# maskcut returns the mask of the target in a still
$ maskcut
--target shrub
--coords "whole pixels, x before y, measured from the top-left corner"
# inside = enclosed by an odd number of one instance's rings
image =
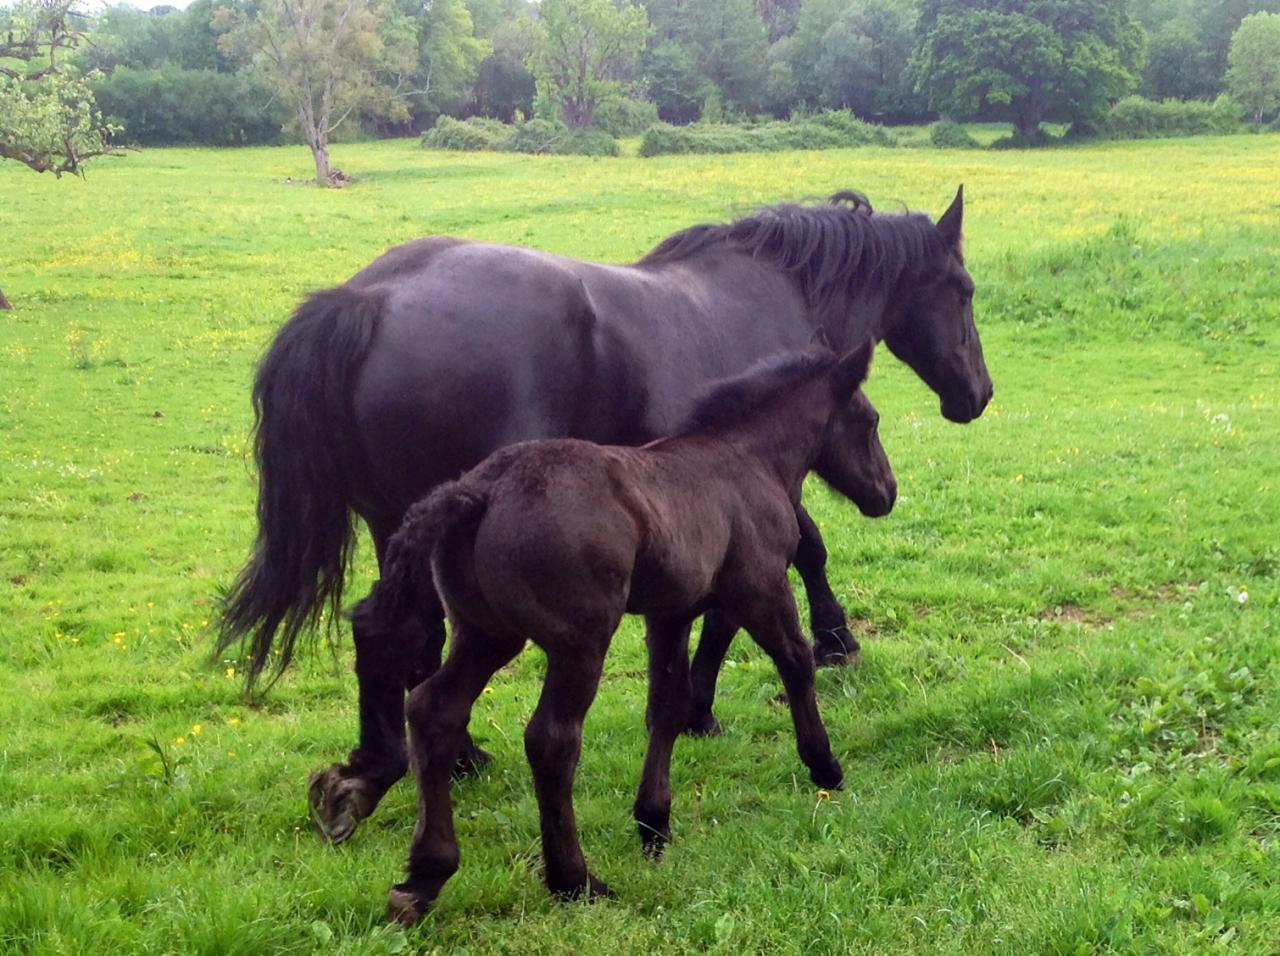
[[[929,126],[929,139],[932,146],[942,149],[978,148],[980,144],[975,140],[964,125],[950,120],[941,120]]]
[[[189,144],[236,146],[277,142],[287,114],[269,90],[246,75],[219,73],[209,70],[189,70],[169,65],[158,69],[134,69],[121,67],[93,81],[94,94],[103,115],[124,128],[123,139],[137,145],[166,145]]]
[[[1133,139],[1231,133],[1239,131],[1242,124],[1239,108],[1227,96],[1220,96],[1214,102],[1167,100],[1154,101],[1138,96],[1129,96],[1118,101],[1107,113],[1103,126],[1106,135],[1118,139]]]
[[[597,109],[595,116],[596,128],[614,137],[640,136],[648,127],[659,122],[657,106],[650,101],[630,98],[617,98],[606,102]]]
[[[425,148],[465,151],[495,150],[494,151],[508,150],[513,128],[498,121],[479,117],[474,117],[464,121],[447,116],[440,116],[432,127],[423,134],[420,144]]]
[[[646,157],[667,154],[757,152],[843,148],[864,145],[893,145],[893,140],[883,128],[865,122],[844,111],[828,111],[818,115],[786,122],[769,122],[753,125],[739,125],[702,123],[681,127],[657,124],[645,131],[639,154]]]
[[[425,148],[467,151],[485,150],[542,154],[562,154],[604,156],[617,156],[618,144],[609,134],[600,130],[574,130],[558,122],[535,118],[523,123],[508,125],[494,119],[475,117],[462,121],[442,115],[423,136],[420,144]]]

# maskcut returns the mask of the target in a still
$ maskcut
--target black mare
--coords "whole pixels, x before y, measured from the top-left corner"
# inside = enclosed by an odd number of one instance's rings
[[[873,213],[864,197],[844,192],[819,205],[778,204],[728,224],[695,226],[671,236],[631,266],[585,262],[534,250],[442,237],[419,239],[391,249],[342,285],[311,295],[279,331],[258,368],[253,390],[259,487],[257,541],[226,602],[220,648],[248,636],[250,681],[270,665],[287,666],[298,638],[327,608],[336,619],[358,514],[369,526],[379,560],[409,506],[432,488],[461,474],[496,449],[523,440],[563,436],[635,446],[670,433],[687,416],[695,396],[709,382],[739,373],[764,356],[809,345],[817,333],[838,351],[870,337],[882,341],[939,395],[944,417],[965,423],[980,415],[993,394],[972,312],[973,285],[962,255],[963,193],[936,222],[921,213]],[[404,696],[438,668],[446,635],[442,607],[375,641],[354,626],[361,738],[347,760],[313,776],[309,795],[319,823],[332,841],[346,839],[406,769]],[[801,540],[794,560],[807,589],[818,658],[842,658],[858,649],[824,574],[826,552],[815,524],[798,507]],[[733,634],[732,607],[707,615],[702,640],[709,649],[694,660],[694,685],[706,690]],[[484,759],[468,737],[461,764]]]

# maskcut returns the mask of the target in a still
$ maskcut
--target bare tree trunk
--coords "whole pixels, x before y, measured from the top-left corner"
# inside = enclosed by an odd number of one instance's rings
[[[2,289],[0,289],[0,310],[11,310],[13,307],[11,303],[5,295]]]
[[[329,155],[326,142],[321,141],[319,136],[311,144],[316,170],[316,185],[325,186],[329,185],[329,176],[330,172]]]

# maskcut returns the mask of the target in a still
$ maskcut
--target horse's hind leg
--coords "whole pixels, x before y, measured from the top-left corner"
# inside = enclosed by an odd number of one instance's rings
[[[583,721],[597,690],[609,637],[606,633],[602,639],[569,648],[547,647],[547,671],[541,698],[525,732],[525,749],[532,771],[539,808],[546,883],[553,894],[568,898],[609,896],[609,888],[589,872],[580,844],[572,798],[574,778],[581,751]]]
[[[344,764],[336,764],[312,774],[309,784],[309,800],[318,829],[334,844],[348,840],[360,822],[372,813],[384,795],[409,767],[405,747],[405,693],[439,670],[446,633],[443,608],[434,592],[419,598],[424,617],[410,616],[389,631],[372,632],[356,619],[353,624],[359,703],[359,741]],[[465,772],[483,764],[489,758],[466,734],[455,772]],[[381,556],[384,538],[374,535]]]
[[[785,687],[796,733],[799,755],[810,771],[811,778],[820,788],[835,789],[842,785],[843,773],[831,750],[828,737],[817,708],[814,686],[815,665],[812,650],[801,633],[795,602],[785,577],[781,576],[775,586],[758,595],[758,599],[746,604],[743,622],[750,634],[774,661]]]
[[[704,615],[701,633],[690,669],[691,697],[690,714],[686,729],[688,733],[697,736],[708,736],[720,733],[721,728],[712,711],[718,676],[729,647],[739,628],[720,610],[710,610]]]
[[[649,654],[649,689],[646,719],[649,735],[641,780],[634,808],[634,814],[644,850],[653,859],[659,858],[670,839],[670,810],[671,806],[670,763],[674,743],[681,730],[688,725],[689,703],[689,682],[688,639],[691,622],[686,619],[673,621],[648,618],[646,635]]]
[[[800,531],[800,537],[793,563],[803,582],[810,607],[810,622],[814,637],[814,655],[818,666],[829,666],[857,662],[860,651],[859,643],[848,627],[846,613],[832,591],[826,573],[828,553],[817,525],[802,506],[797,506],[796,513]]]
[[[407,879],[390,890],[388,900],[388,918],[408,925],[420,918],[459,865],[459,850],[453,826],[450,781],[460,749],[464,746],[472,706],[492,676],[519,652],[524,642],[518,638],[502,637],[458,628],[447,662],[431,677],[417,686],[409,696],[406,710],[409,723],[411,760],[418,787],[418,821],[410,849]]]

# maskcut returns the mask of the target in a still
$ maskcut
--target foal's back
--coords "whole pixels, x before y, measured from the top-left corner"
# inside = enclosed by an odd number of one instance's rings
[[[710,602],[727,563],[732,563],[739,539],[769,536],[774,549],[790,554],[797,533],[793,509],[784,488],[763,468],[714,441],[667,441],[643,449],[599,445],[571,439],[553,439],[515,446],[499,453],[465,480],[483,488],[487,503],[482,517],[472,527],[455,529],[445,540],[435,568],[448,606],[457,617],[479,627],[544,640],[571,639],[575,633],[611,631],[625,612],[659,615],[697,613]]]

